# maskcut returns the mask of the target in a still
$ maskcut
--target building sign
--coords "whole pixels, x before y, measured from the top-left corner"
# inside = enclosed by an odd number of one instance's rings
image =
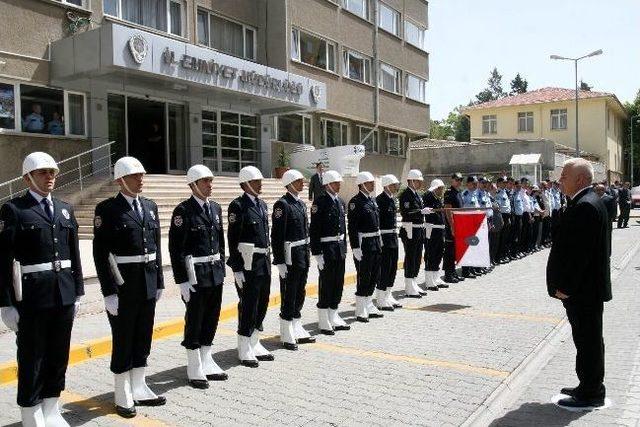
[[[355,177],[359,172],[359,165],[360,161],[365,155],[365,147],[362,145],[347,145],[343,146],[300,151],[291,153],[291,167],[302,172],[305,176],[310,177],[315,171],[315,166],[318,162],[322,162],[325,169],[333,169],[345,176]]]
[[[134,60],[138,64],[142,64],[147,55],[148,49],[148,44],[145,38],[141,34],[136,34],[129,38],[128,43],[129,50]]]

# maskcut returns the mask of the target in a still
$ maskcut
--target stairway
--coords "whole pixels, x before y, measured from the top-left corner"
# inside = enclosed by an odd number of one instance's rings
[[[173,210],[180,202],[190,197],[191,192],[186,183],[186,175],[156,175],[150,174],[145,176],[145,182],[142,195],[153,200],[157,203],[163,236],[167,235]],[[75,206],[75,212],[79,227],[79,233],[80,239],[93,239],[93,221],[95,206],[101,201],[117,194],[119,187],[114,183],[104,185],[97,193],[85,199],[79,204]],[[218,176],[214,178],[212,199],[222,206],[223,222],[226,230],[227,208],[230,202],[242,193],[236,177]],[[274,204],[285,192],[279,179],[265,178],[263,182],[261,198],[266,202],[270,213]],[[307,189],[306,185],[301,198],[309,205],[307,198]]]

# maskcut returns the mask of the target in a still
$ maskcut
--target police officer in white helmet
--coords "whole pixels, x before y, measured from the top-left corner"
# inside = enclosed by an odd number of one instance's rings
[[[65,385],[65,377],[68,361],[72,326],[79,298],[84,294],[83,278],[79,253],[78,226],[71,205],[51,196],[59,169],[53,158],[47,153],[35,152],[28,155],[23,161],[23,178],[29,189],[23,194],[5,203],[0,210],[0,311],[3,322],[16,333],[18,373],[17,403],[20,407],[23,426],[69,426],[59,411],[59,396]]]
[[[141,196],[146,171],[140,161],[132,157],[122,157],[114,164],[114,179],[120,187],[120,192],[115,196],[99,203],[95,208],[93,250],[94,260],[112,332],[113,343],[110,368],[114,375],[115,385],[114,399],[117,413],[122,417],[129,418],[136,416],[136,406],[160,406],[166,403],[164,396],[157,396],[146,384],[146,367],[151,348],[156,303],[161,296],[164,284],[161,255],[161,233],[157,205],[151,200]]]
[[[255,368],[259,366],[259,361],[272,361],[275,357],[260,343],[259,334],[263,329],[263,322],[266,315],[270,293],[271,278],[268,213],[266,204],[259,196],[261,192],[263,175],[255,166],[246,166],[240,170],[238,178],[243,194],[231,202],[228,209],[228,232],[229,257],[227,264],[233,271],[239,299],[238,308],[238,356],[242,365]]]

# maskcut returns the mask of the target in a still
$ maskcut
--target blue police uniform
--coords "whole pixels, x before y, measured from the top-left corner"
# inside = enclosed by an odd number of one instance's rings
[[[34,112],[25,117],[23,121],[23,131],[30,132],[39,133],[43,132],[45,127],[44,120],[43,116]]]

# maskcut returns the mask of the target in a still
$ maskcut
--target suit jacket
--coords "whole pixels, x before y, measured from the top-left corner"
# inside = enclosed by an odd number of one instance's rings
[[[294,242],[309,238],[309,229],[306,205],[302,200],[297,199],[288,192],[274,204],[272,219],[271,239],[273,254],[273,264],[285,264],[285,242]],[[291,265],[303,269],[309,268],[309,245],[301,245],[291,248]]]
[[[245,192],[243,195],[233,200],[230,204],[228,210],[228,228],[227,235],[229,251],[229,257],[227,264],[235,272],[242,272],[244,269],[244,261],[238,249],[238,243],[250,243],[254,244],[256,248],[270,248],[268,212],[266,203],[260,198],[258,207]],[[270,254],[254,254],[252,261],[252,273],[257,276],[270,276],[271,272],[270,261]]]
[[[326,192],[315,200],[311,208],[311,219],[310,230],[311,252],[314,256],[322,254],[325,260],[333,260],[335,261],[344,260],[346,256],[346,235],[345,212],[345,203],[338,195],[337,200],[337,204],[329,194]],[[321,242],[322,237],[332,237],[344,234],[344,238],[338,241],[326,242]]]
[[[567,207],[560,219],[558,230],[554,237],[553,245],[550,252],[547,267],[547,286],[549,295],[553,297],[557,289],[570,297],[566,303],[587,305],[593,303],[611,301],[610,258],[608,243],[610,238],[610,230],[608,222],[608,213],[602,201],[593,190],[589,188],[579,193],[569,202]]]
[[[397,230],[397,212],[396,199],[387,195],[387,193],[383,191],[375,198],[379,209],[380,219],[380,230]],[[382,235],[382,240],[384,248],[398,248],[398,233],[387,233]]]
[[[198,287],[209,287],[222,285],[225,274],[225,249],[221,207],[215,201],[209,201],[210,206],[211,218],[207,216],[197,200],[193,196],[178,205],[173,211],[169,233],[169,249],[174,277],[177,284],[188,282],[188,275],[184,258],[189,255],[196,257],[207,256],[219,253],[221,260],[212,263],[198,263],[194,265]]]
[[[348,231],[349,239],[352,249],[360,248],[363,253],[381,252],[381,239],[378,237],[373,237],[363,238],[360,245],[359,233],[368,233],[379,232],[380,228],[380,215],[378,206],[374,198],[366,196],[360,191],[350,199],[348,215]]]
[[[84,295],[83,277],[79,252],[78,227],[71,205],[52,197],[54,212],[53,222],[46,215],[43,208],[30,193],[26,193],[5,203],[0,211],[0,307],[16,305],[28,306],[32,308],[47,308],[73,304],[79,296]],[[12,268],[14,259],[18,261],[22,266],[66,260],[71,260],[71,268],[23,274],[22,279],[22,303],[16,303],[14,291]]]
[[[140,203],[144,216],[142,220],[120,192],[117,196],[110,198],[99,203],[95,208],[93,250],[94,260],[103,295],[107,296],[115,294],[122,298],[151,300],[156,298],[157,290],[164,288],[164,284],[161,253],[161,233],[157,205],[152,200],[139,196]],[[118,256],[138,256],[152,253],[156,253],[156,260],[145,263],[118,264],[118,268],[125,283],[118,287],[109,264],[109,253]]]
[[[309,200],[315,201],[317,198],[325,193],[324,187],[322,184],[319,174],[315,173],[310,179],[309,188]]]
[[[618,197],[618,202],[621,208],[625,208],[630,207],[631,203],[631,194],[629,189],[623,188],[619,190]]]

